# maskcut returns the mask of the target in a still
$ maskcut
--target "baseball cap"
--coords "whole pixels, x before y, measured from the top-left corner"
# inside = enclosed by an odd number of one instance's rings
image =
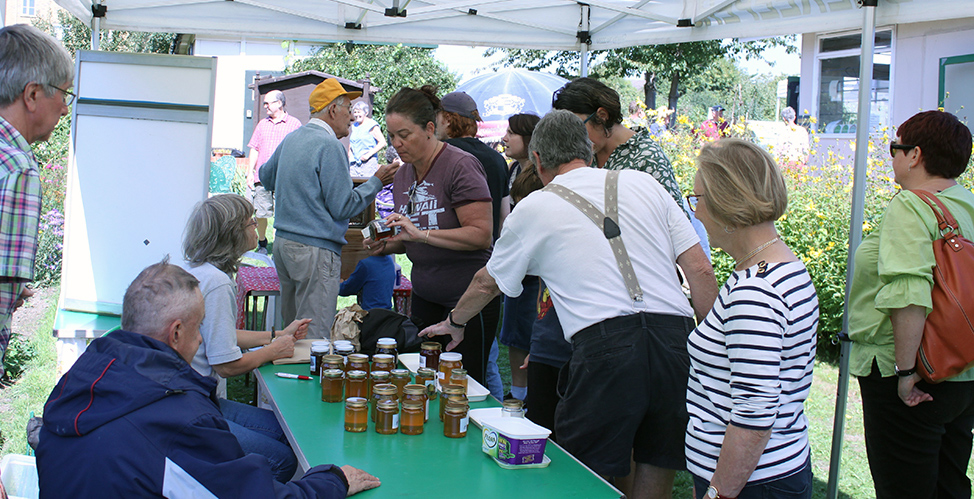
[[[317,85],[312,91],[309,97],[309,103],[313,113],[319,112],[330,103],[337,98],[343,95],[347,95],[350,100],[355,99],[361,96],[363,92],[357,91],[349,92],[334,78],[328,78]]]
[[[446,94],[440,101],[440,105],[442,109],[476,121],[481,121],[477,106],[474,100],[465,92],[460,91]]]
[[[723,106],[718,104],[711,107],[711,110],[716,112],[717,111],[723,111],[725,110]]]

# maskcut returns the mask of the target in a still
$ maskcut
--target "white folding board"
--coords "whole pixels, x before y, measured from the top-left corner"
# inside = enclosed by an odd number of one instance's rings
[[[125,288],[143,268],[169,255],[174,264],[182,260],[181,239],[186,220],[194,205],[207,197],[216,58],[115,53],[82,51],[77,56],[75,91],[80,96],[73,110],[67,199],[61,307],[86,312],[120,314]]]

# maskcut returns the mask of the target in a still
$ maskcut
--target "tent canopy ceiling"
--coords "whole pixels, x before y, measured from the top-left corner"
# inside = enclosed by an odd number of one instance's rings
[[[579,51],[582,47],[579,34],[587,18],[591,50],[736,37],[751,38],[862,27],[862,15],[855,0],[586,0],[585,4],[569,0],[141,0],[105,0],[107,10],[100,27],[107,29],[187,33],[203,36],[287,39],[315,41],[399,43],[423,45],[438,44]],[[974,2],[967,0],[880,0],[877,16],[877,25],[930,21],[952,18],[974,17]],[[55,0],[63,8],[90,25],[92,16],[92,0]],[[387,16],[386,12],[405,8],[405,17]],[[689,20],[693,27],[677,27],[681,20]]]

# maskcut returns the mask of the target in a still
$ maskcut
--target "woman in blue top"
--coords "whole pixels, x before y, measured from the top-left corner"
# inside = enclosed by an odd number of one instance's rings
[[[951,114],[939,111],[926,111],[913,116],[899,127],[896,139],[889,144],[895,181],[904,189],[891,200],[877,230],[866,236],[856,251],[849,307],[849,335],[852,340],[850,373],[858,377],[861,392],[866,448],[877,499],[898,498],[971,497],[971,484],[966,472],[972,449],[972,428],[974,424],[974,368],[939,384],[924,383],[916,373],[916,360],[926,317],[932,308],[933,269],[935,262],[931,241],[941,238],[934,213],[911,189],[932,192],[947,208],[959,224],[959,234],[970,239],[974,234],[974,193],[955,181],[969,165],[972,149],[971,131]]]

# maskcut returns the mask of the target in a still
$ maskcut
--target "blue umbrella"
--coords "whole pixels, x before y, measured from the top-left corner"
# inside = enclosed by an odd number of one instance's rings
[[[570,81],[555,75],[523,69],[510,69],[476,76],[461,83],[455,90],[465,92],[473,98],[484,121],[505,121],[514,114],[527,113],[543,116],[551,109],[552,94]]]

